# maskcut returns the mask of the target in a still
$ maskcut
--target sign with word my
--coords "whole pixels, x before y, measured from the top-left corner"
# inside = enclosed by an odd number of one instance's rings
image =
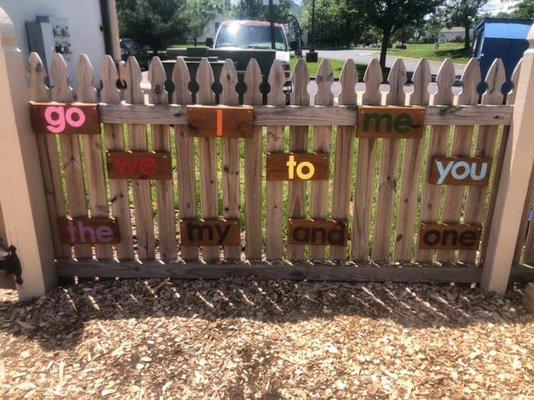
[[[105,217],[80,217],[78,218],[58,218],[58,224],[60,239],[61,243],[66,245],[87,244],[114,244],[120,242],[120,237],[119,230],[116,219]]]
[[[357,123],[357,137],[364,138],[421,138],[424,133],[425,108],[416,106],[405,107],[395,106],[362,106],[358,108]]]
[[[97,104],[77,103],[72,103],[68,104],[62,103],[42,103],[30,102],[30,115],[34,132],[40,134],[61,134],[65,135],[74,134],[81,134],[96,135],[100,134],[100,121],[99,110]]]
[[[291,180],[328,180],[329,176],[329,155],[325,153],[267,153],[266,178],[269,181]]]
[[[347,243],[347,233],[346,224],[344,221],[321,219],[290,219],[288,229],[288,243],[302,245],[328,245],[345,246]]]
[[[481,225],[453,224],[435,223],[437,224],[423,223],[420,228],[419,235],[419,249],[426,249],[461,250],[474,250],[478,249],[480,242],[482,227]]]
[[[189,135],[196,137],[244,138],[250,138],[253,134],[253,107],[249,106],[241,106],[237,107],[218,105],[220,106],[214,106],[191,105],[187,107],[187,123]]]
[[[181,244],[187,246],[224,246],[222,245],[236,246],[240,245],[240,220],[208,219],[186,219],[181,221],[180,229],[181,239]]]
[[[491,166],[492,159],[489,157],[434,157],[431,162],[429,178],[429,182],[432,184],[479,186],[487,186],[490,178]]]
[[[171,155],[167,152],[152,152],[108,151],[106,154],[106,161],[109,179],[134,179],[139,180],[143,179],[164,180],[172,179],[171,160]]]

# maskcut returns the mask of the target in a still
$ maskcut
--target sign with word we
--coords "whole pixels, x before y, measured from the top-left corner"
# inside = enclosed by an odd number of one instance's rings
[[[325,153],[267,153],[266,178],[269,181],[292,180],[328,180],[329,176],[329,156]]]
[[[343,246],[347,244],[347,237],[346,224],[344,221],[321,219],[290,219],[288,229],[288,244],[311,245],[334,245]]]
[[[435,184],[477,186],[487,186],[490,178],[491,166],[492,159],[489,157],[434,157],[431,162],[429,180],[430,184]]]
[[[106,161],[109,179],[142,179],[165,180],[172,179],[171,160],[171,155],[167,152],[148,152],[112,151],[106,152]]]
[[[422,138],[424,131],[425,108],[416,106],[405,107],[389,106],[358,106],[357,127],[357,137],[366,138]]]
[[[480,242],[482,227],[481,225],[453,224],[435,223],[437,224],[423,223],[420,228],[419,235],[419,249],[426,249],[459,250],[474,250],[478,249]]]
[[[181,245],[186,246],[221,246],[225,245],[232,246],[240,246],[240,220],[208,219],[186,219],[181,221],[180,229],[181,241]]]
[[[33,129],[35,133],[42,134],[62,134],[66,135],[73,134],[81,134],[96,135],[100,134],[100,119],[99,110],[97,104],[77,103],[72,103],[68,104],[62,103],[42,103],[30,102],[30,115]]]
[[[58,218],[58,224],[60,239],[61,243],[66,245],[85,244],[114,244],[120,242],[120,237],[118,225],[115,219],[107,217],[79,217],[77,218]]]
[[[189,136],[200,137],[242,138],[248,138],[252,137],[253,131],[253,107],[249,106],[242,106],[236,107],[219,105],[215,106],[191,105],[187,107],[187,120]]]

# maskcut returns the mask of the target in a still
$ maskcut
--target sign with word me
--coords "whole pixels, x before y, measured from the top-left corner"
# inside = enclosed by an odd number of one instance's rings
[[[96,135],[100,134],[100,121],[99,110],[97,104],[77,103],[72,103],[68,104],[62,103],[42,103],[30,102],[30,115],[34,132],[40,134],[83,134]]]
[[[391,106],[358,106],[357,127],[357,137],[366,138],[422,138],[424,131],[425,108],[416,106],[405,107]]]
[[[436,223],[438,224],[423,223],[420,228],[419,235],[419,249],[426,249],[463,250],[476,250],[479,246],[482,228],[482,225],[452,224]]]
[[[487,186],[489,183],[492,159],[489,157],[434,157],[431,162],[429,178],[429,182],[432,184],[479,186]]]
[[[266,179],[271,181],[290,180],[328,180],[329,176],[329,155],[325,153],[267,153]]]
[[[241,138],[251,138],[253,134],[253,106],[241,106],[237,107],[220,105],[214,106],[191,105],[187,107],[187,120],[188,132],[190,136],[199,137]]]
[[[116,219],[105,217],[81,217],[77,218],[58,218],[58,225],[61,243],[66,245],[85,244],[114,244],[120,242],[120,237],[119,230]]]
[[[172,179],[171,155],[167,152],[121,151],[108,151],[106,154],[106,161],[109,179],[143,179],[166,180]]]
[[[321,219],[289,219],[288,234],[289,234],[288,243],[290,244],[309,245],[328,245],[345,246],[347,243],[347,237],[346,224],[344,221]]]
[[[208,219],[186,219],[181,221],[180,229],[181,241],[181,245],[188,246],[224,246],[222,245],[236,246],[240,245],[240,220]]]

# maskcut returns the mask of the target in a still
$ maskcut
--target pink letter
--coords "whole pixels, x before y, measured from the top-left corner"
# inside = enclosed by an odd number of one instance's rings
[[[83,221],[78,221],[78,228],[80,239],[80,243],[95,243],[96,241],[96,237],[95,232],[93,228],[89,226],[85,226]],[[86,239],[86,234],[90,235],[89,236],[89,240]]]
[[[50,132],[55,133],[60,133],[64,131],[65,127],[65,121],[64,106],[48,106],[45,110],[44,116],[47,123],[48,123],[47,128]]]
[[[66,111],[65,118],[67,123],[73,127],[81,127],[85,122],[86,117],[84,113],[80,108],[76,107],[71,107]],[[78,116],[75,120],[74,117],[73,119],[74,115]]]
[[[158,167],[156,161],[150,158],[143,158],[139,163],[139,168],[141,173],[146,176],[154,176],[157,171]]]
[[[70,243],[76,243],[76,228],[74,224],[74,221],[70,220],[69,220],[67,224],[67,230],[69,234]]]
[[[110,242],[113,238],[113,232],[111,228],[107,226],[100,226],[96,228],[96,233],[97,241],[100,243],[106,243]]]

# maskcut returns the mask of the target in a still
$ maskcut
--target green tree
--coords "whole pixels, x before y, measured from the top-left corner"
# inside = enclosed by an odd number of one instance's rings
[[[516,6],[510,15],[514,18],[523,18],[534,19],[534,0],[524,0]]]
[[[270,16],[268,6],[263,6],[262,0],[239,0],[235,5],[232,13],[235,18],[240,19],[263,20],[269,20]],[[286,22],[286,16],[289,12],[290,6],[290,0],[280,0],[278,5],[274,5],[273,18],[275,22]]]
[[[197,38],[202,35],[206,26],[214,17],[217,12],[222,10],[222,4],[214,0],[187,0],[186,5],[186,13],[188,25],[188,36],[194,40],[194,46],[197,46]]]
[[[464,41],[464,49],[467,50],[471,49],[471,43],[470,32],[472,28],[480,18],[480,8],[486,4],[488,0],[450,0],[445,3],[445,14],[447,17],[447,23],[454,25],[459,25],[463,27],[465,32]]]

